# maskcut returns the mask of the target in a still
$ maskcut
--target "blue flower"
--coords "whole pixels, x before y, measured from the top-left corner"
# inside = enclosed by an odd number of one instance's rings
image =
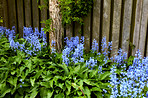
[[[99,47],[98,44],[94,38],[92,45],[92,48],[93,54],[96,50],[98,52]]]
[[[94,59],[90,57],[89,61],[86,61],[86,67],[90,68],[90,65],[92,69],[97,63],[97,60],[94,60]]]

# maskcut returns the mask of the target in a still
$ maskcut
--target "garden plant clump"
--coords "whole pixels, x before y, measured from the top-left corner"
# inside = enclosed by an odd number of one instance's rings
[[[23,38],[18,38],[18,35],[15,35],[15,28],[12,28],[12,30],[7,29],[3,27],[0,27],[0,97],[7,98],[48,98],[52,97],[59,98],[105,98],[148,98],[148,57],[142,58],[139,49],[135,56],[131,56],[127,59],[127,54],[120,49],[119,50],[118,54],[113,57],[108,56],[111,50],[112,46],[112,42],[106,43],[105,36],[102,40],[101,48],[101,52],[98,52],[99,49],[97,41],[93,39],[92,48],[89,53],[85,53],[84,44],[84,37],[78,38],[80,37],[73,37],[69,39],[66,36],[65,41],[66,45],[61,53],[57,53],[54,47],[55,43],[53,40],[52,43],[53,47],[50,49],[47,44],[46,39],[46,35],[42,29],[39,33],[38,29],[34,30],[31,28],[24,27],[23,34]]]

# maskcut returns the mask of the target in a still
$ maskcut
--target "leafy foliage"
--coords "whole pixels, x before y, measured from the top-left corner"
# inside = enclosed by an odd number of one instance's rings
[[[93,0],[59,0],[61,9],[62,17],[62,23],[65,24],[71,24],[72,21],[76,21],[82,24],[83,22],[83,17],[87,16],[87,15],[91,9],[92,8]]]
[[[122,51],[122,49],[119,49],[118,55],[110,58],[108,57],[108,53],[110,53],[111,47],[111,41],[107,44],[105,38],[102,39],[102,53],[98,53],[98,44],[94,39],[93,43],[92,48],[90,52],[86,54],[83,46],[84,44],[84,37],[81,38],[80,43],[78,37],[72,37],[69,41],[66,37],[66,45],[62,53],[58,53],[53,49],[50,50],[50,47],[46,47],[46,37],[43,32],[39,33],[38,30],[32,31],[31,28],[24,28],[24,34],[23,38],[18,39],[18,35],[14,35],[16,29],[9,30],[0,26],[0,97],[7,98],[13,97],[14,98],[32,98],[36,97],[47,98],[53,97],[62,98],[69,98],[73,97],[84,98],[96,98],[125,97],[148,97],[148,77],[148,57],[142,58],[139,50],[136,55],[131,57],[127,60],[127,54]],[[31,54],[28,54],[28,51],[31,51]],[[25,46],[22,49],[21,46]]]

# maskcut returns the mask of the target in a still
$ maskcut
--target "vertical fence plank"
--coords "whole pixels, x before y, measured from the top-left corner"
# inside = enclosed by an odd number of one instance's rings
[[[84,42],[84,47],[86,48],[83,48],[87,51],[85,52],[88,53],[90,49],[90,36],[91,30],[90,32],[91,19],[91,13],[89,13],[87,17],[84,18],[84,24],[83,28],[84,34],[83,32],[84,36],[84,39],[85,37]]]
[[[3,9],[3,19],[4,27],[7,27],[8,29],[8,2],[7,4],[8,0],[6,1],[7,0],[3,0],[3,7],[2,5]]]
[[[111,0],[102,0],[104,1],[103,4],[103,22],[102,35],[103,37],[106,36],[106,41],[109,42],[109,38],[110,24],[110,16],[111,4]]]
[[[26,0],[24,1],[25,5],[24,3],[25,11],[25,26],[27,27],[31,27],[32,26],[32,22],[30,21],[32,21],[31,16],[31,0]]]
[[[23,37],[23,31],[24,21],[24,17],[23,4],[23,0],[17,0],[17,7],[18,21],[18,29],[19,37]]]
[[[100,12],[101,4],[101,0],[96,0],[94,1],[93,10],[93,21],[92,19],[93,23],[92,27],[93,25],[92,30],[92,42],[94,39],[98,42],[96,43],[99,43],[100,31]]]
[[[47,20],[47,8],[43,7],[45,8],[41,9],[41,21],[42,21],[45,20],[43,21]],[[46,6],[48,4],[45,4],[44,0],[40,0],[40,4]],[[45,27],[45,24],[41,23],[41,26],[42,28]]]
[[[9,18],[8,16],[9,20],[9,28],[12,28],[14,25],[17,30],[17,23],[16,10],[16,4],[15,0],[8,0],[8,10]],[[17,32],[17,31],[16,30],[16,32]]]
[[[147,31],[146,32],[147,28],[147,24],[148,10],[148,0],[143,0],[143,4],[142,8],[143,6],[142,10],[141,23],[140,27],[141,25],[140,30],[140,37],[139,44],[139,48],[141,52],[141,54],[144,58],[144,52],[147,51],[143,49],[145,49],[146,35]]]
[[[148,37],[147,37],[147,47],[146,48],[147,49],[146,51],[146,57],[148,57]],[[148,36],[148,35],[147,35]]]
[[[111,56],[116,55],[117,55],[118,52],[119,42],[120,26],[120,22],[121,14],[121,6],[122,0],[114,0],[114,9],[112,15],[113,13],[113,17],[112,32],[112,49]]]
[[[74,31],[75,34],[74,35],[79,37],[80,40],[81,37],[81,33],[82,29],[81,31],[81,25],[77,22],[75,22],[75,26]]]
[[[133,35],[133,45],[135,45],[135,47],[132,52],[132,55],[136,55],[135,54],[139,47],[139,39],[140,33],[139,35],[140,31],[141,18],[142,4],[143,0],[137,0],[136,8],[135,21],[135,25]]]
[[[3,16],[3,11],[2,4],[3,6],[3,1],[1,0],[0,2],[0,26],[3,26],[3,21],[2,23],[1,19],[4,19],[2,18]]]
[[[36,28],[36,27],[39,28],[39,10],[37,0],[32,0],[32,8],[33,20],[32,18],[33,22],[33,27]]]
[[[129,47],[130,36],[130,32],[131,28],[130,30],[131,25],[131,21],[132,11],[132,5],[133,1],[132,3],[133,0],[125,0],[123,1],[124,3],[123,7],[124,5],[124,12],[123,21],[123,25],[122,29],[123,27],[122,32],[122,48],[124,52],[128,53]]]
[[[72,23],[68,25],[66,25],[66,37],[71,38],[73,35],[73,24]]]

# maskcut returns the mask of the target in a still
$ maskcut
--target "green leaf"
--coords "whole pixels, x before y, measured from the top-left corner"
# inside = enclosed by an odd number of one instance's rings
[[[59,66],[63,68],[66,75],[68,75],[69,71],[66,64],[58,64]]]
[[[7,90],[6,88],[0,97],[4,97],[7,93],[11,92],[11,89],[9,87]]]
[[[31,94],[30,98],[35,98],[37,96],[38,92],[37,90],[34,90]]]
[[[60,93],[56,95],[55,94],[54,98],[64,98],[64,94],[62,93]]]
[[[98,98],[103,98],[102,93],[100,92],[94,92],[94,93],[97,97]]]
[[[87,86],[85,86],[84,89],[84,94],[86,94],[88,98],[92,97],[90,96],[91,94],[91,92]]]
[[[38,79],[41,74],[42,74],[43,70],[39,70],[35,76],[32,78]]]
[[[98,87],[92,87],[91,91],[98,91],[102,92],[102,90]]]
[[[71,91],[71,82],[67,80],[66,80],[65,84],[68,90],[69,91],[65,94],[69,95]]]
[[[11,78],[8,78],[8,82],[12,85],[16,87],[18,78],[16,77],[15,76],[13,80],[13,77],[9,77]]]
[[[34,86],[35,78],[30,78],[31,85]]]
[[[100,75],[100,80],[103,80],[112,74],[110,72],[106,72]]]
[[[26,60],[25,65],[28,69],[29,67],[29,71],[31,71],[32,67],[32,63],[31,60]]]

